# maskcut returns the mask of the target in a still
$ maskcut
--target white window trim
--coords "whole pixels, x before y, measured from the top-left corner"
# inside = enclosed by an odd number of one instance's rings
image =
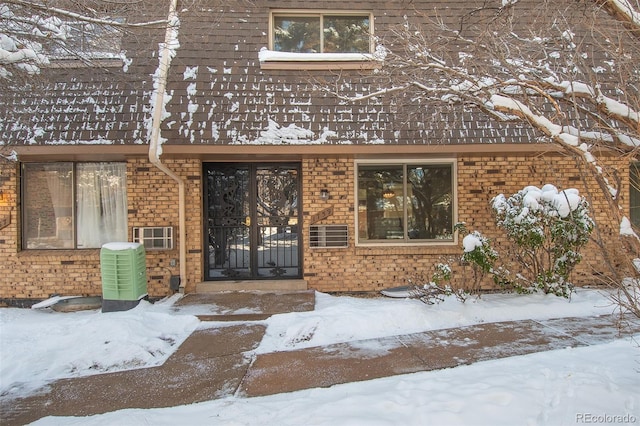
[[[374,17],[372,11],[354,10],[332,10],[314,9],[310,10],[300,9],[275,9],[270,11],[269,18],[269,48],[261,50],[260,62],[278,61],[311,62],[321,61],[326,62],[338,61],[336,62],[359,61],[370,61],[375,58],[372,53],[375,49],[374,38]],[[323,16],[323,15],[342,16],[369,16],[369,28],[370,40],[369,53],[305,53],[283,52],[275,51],[274,46],[274,16],[308,17]],[[263,50],[268,53],[262,54]],[[286,53],[290,55],[281,55]]]
[[[366,241],[360,241],[359,222],[358,175],[359,165],[410,165],[414,164],[427,165],[436,165],[441,164],[451,165],[452,169],[452,196],[453,200],[452,215],[452,224],[458,223],[457,168],[457,159],[452,157],[435,158],[431,157],[420,159],[413,158],[375,159],[358,159],[354,160],[354,194],[355,236],[355,243],[356,247],[374,247],[378,248],[385,247],[405,247],[458,246],[458,231],[453,231],[453,240],[427,240],[394,242],[396,241],[383,242],[378,240],[374,242]]]

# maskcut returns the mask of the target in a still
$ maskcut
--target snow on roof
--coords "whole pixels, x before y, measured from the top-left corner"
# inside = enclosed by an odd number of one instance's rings
[[[166,92],[161,137],[163,142],[175,144],[422,144],[450,145],[471,143],[492,144],[514,143],[531,144],[547,140],[526,124],[501,123],[465,109],[415,109],[411,121],[399,116],[390,100],[382,96],[353,104],[319,91],[314,78],[336,77],[331,70],[312,74],[261,70],[260,61],[356,61],[382,59],[385,48],[377,45],[376,54],[301,54],[271,51],[264,48],[265,34],[250,27],[265,17],[245,11],[227,11],[223,25],[230,25],[230,31],[214,35],[214,43],[189,43],[177,50],[180,43],[177,33],[170,48],[179,60],[173,62]],[[90,68],[66,70],[46,69],[56,73],[57,82],[51,82],[42,93],[18,92],[6,104],[11,106],[0,125],[0,143],[43,145],[76,144],[130,144],[147,142],[153,101],[154,73],[149,64],[157,68],[157,55],[143,67],[144,61],[157,54],[157,44],[148,43],[146,52],[127,51],[127,73],[120,69],[105,70]],[[336,89],[351,95],[368,93],[380,89],[363,79],[359,71],[344,71]],[[590,135],[548,123],[553,135],[561,135],[569,144]],[[601,99],[608,109],[633,119],[638,119],[638,113],[605,97]],[[180,36],[192,41],[190,31],[203,31],[201,26],[184,24]],[[564,82],[566,90],[585,92],[592,89],[586,85]],[[640,141],[620,135],[618,139],[637,146]],[[522,2],[504,1],[503,5],[519,7]],[[243,15],[242,27],[238,26],[238,20],[234,13]],[[206,14],[200,14],[193,19],[206,20]]]

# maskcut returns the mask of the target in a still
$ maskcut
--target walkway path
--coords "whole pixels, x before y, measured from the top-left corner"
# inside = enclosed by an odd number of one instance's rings
[[[221,327],[200,329],[193,333],[162,366],[56,381],[39,394],[17,400],[0,402],[0,416],[3,425],[25,424],[46,416],[85,416],[128,408],[150,408],[182,405],[230,396],[251,397],[372,379],[395,375],[446,368],[487,360],[570,347],[576,347],[607,342],[621,336],[612,316],[564,318],[541,321],[529,320],[491,323],[375,339],[362,340],[298,350],[255,355],[255,351],[265,332],[265,326],[260,323],[244,322]],[[626,330],[624,334],[640,332],[640,323]]]

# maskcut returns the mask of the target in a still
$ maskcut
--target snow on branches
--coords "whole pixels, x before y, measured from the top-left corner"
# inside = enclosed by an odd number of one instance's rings
[[[29,76],[39,74],[42,68],[49,65],[51,61],[61,59],[77,59],[85,63],[90,63],[97,59],[123,59],[123,54],[120,47],[121,35],[128,29],[141,27],[158,28],[165,28],[168,24],[166,19],[135,22],[131,12],[142,7],[138,2],[132,4],[127,2],[97,0],[89,2],[41,2],[29,0],[9,0],[0,4],[0,79],[9,80],[19,74]],[[70,9],[55,6],[64,4],[74,7]]]
[[[351,102],[381,97],[391,97],[407,111],[427,108],[431,111],[458,109],[483,114],[491,120],[534,129],[539,136],[539,141],[555,143],[564,151],[580,157],[592,167],[603,187],[615,202],[619,189],[598,162],[596,152],[602,149],[633,156],[640,145],[640,69],[636,63],[640,53],[640,40],[631,34],[625,22],[620,22],[603,11],[597,2],[580,3],[521,0],[516,2],[488,3],[478,8],[469,5],[467,10],[455,15],[449,10],[420,10],[384,35],[379,35],[378,43],[386,52],[380,68],[373,77],[379,89],[352,97],[339,92],[340,97]],[[630,0],[624,0],[627,6],[633,9]]]
[[[37,39],[55,39],[63,41],[66,37],[66,32],[62,21],[53,17],[43,19],[38,16],[18,16],[5,4],[1,4],[0,9],[0,77],[8,78],[12,76],[11,68],[22,70],[29,74],[37,74],[40,70],[40,66],[48,64],[48,57],[44,54],[42,45]]]

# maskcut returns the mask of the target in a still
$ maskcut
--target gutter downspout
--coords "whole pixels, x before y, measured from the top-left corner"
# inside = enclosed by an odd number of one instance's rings
[[[177,182],[179,194],[179,259],[180,281],[179,290],[182,294],[186,286],[186,221],[185,217],[186,213],[185,200],[185,181],[161,162],[160,156],[162,152],[160,140],[160,125],[163,120],[164,102],[167,80],[172,55],[170,49],[170,45],[173,40],[173,26],[177,21],[177,0],[170,0],[170,6],[167,21],[167,28],[165,34],[165,40],[160,54],[157,78],[156,96],[153,108],[151,127],[151,133],[149,143],[149,161],[157,168]]]

